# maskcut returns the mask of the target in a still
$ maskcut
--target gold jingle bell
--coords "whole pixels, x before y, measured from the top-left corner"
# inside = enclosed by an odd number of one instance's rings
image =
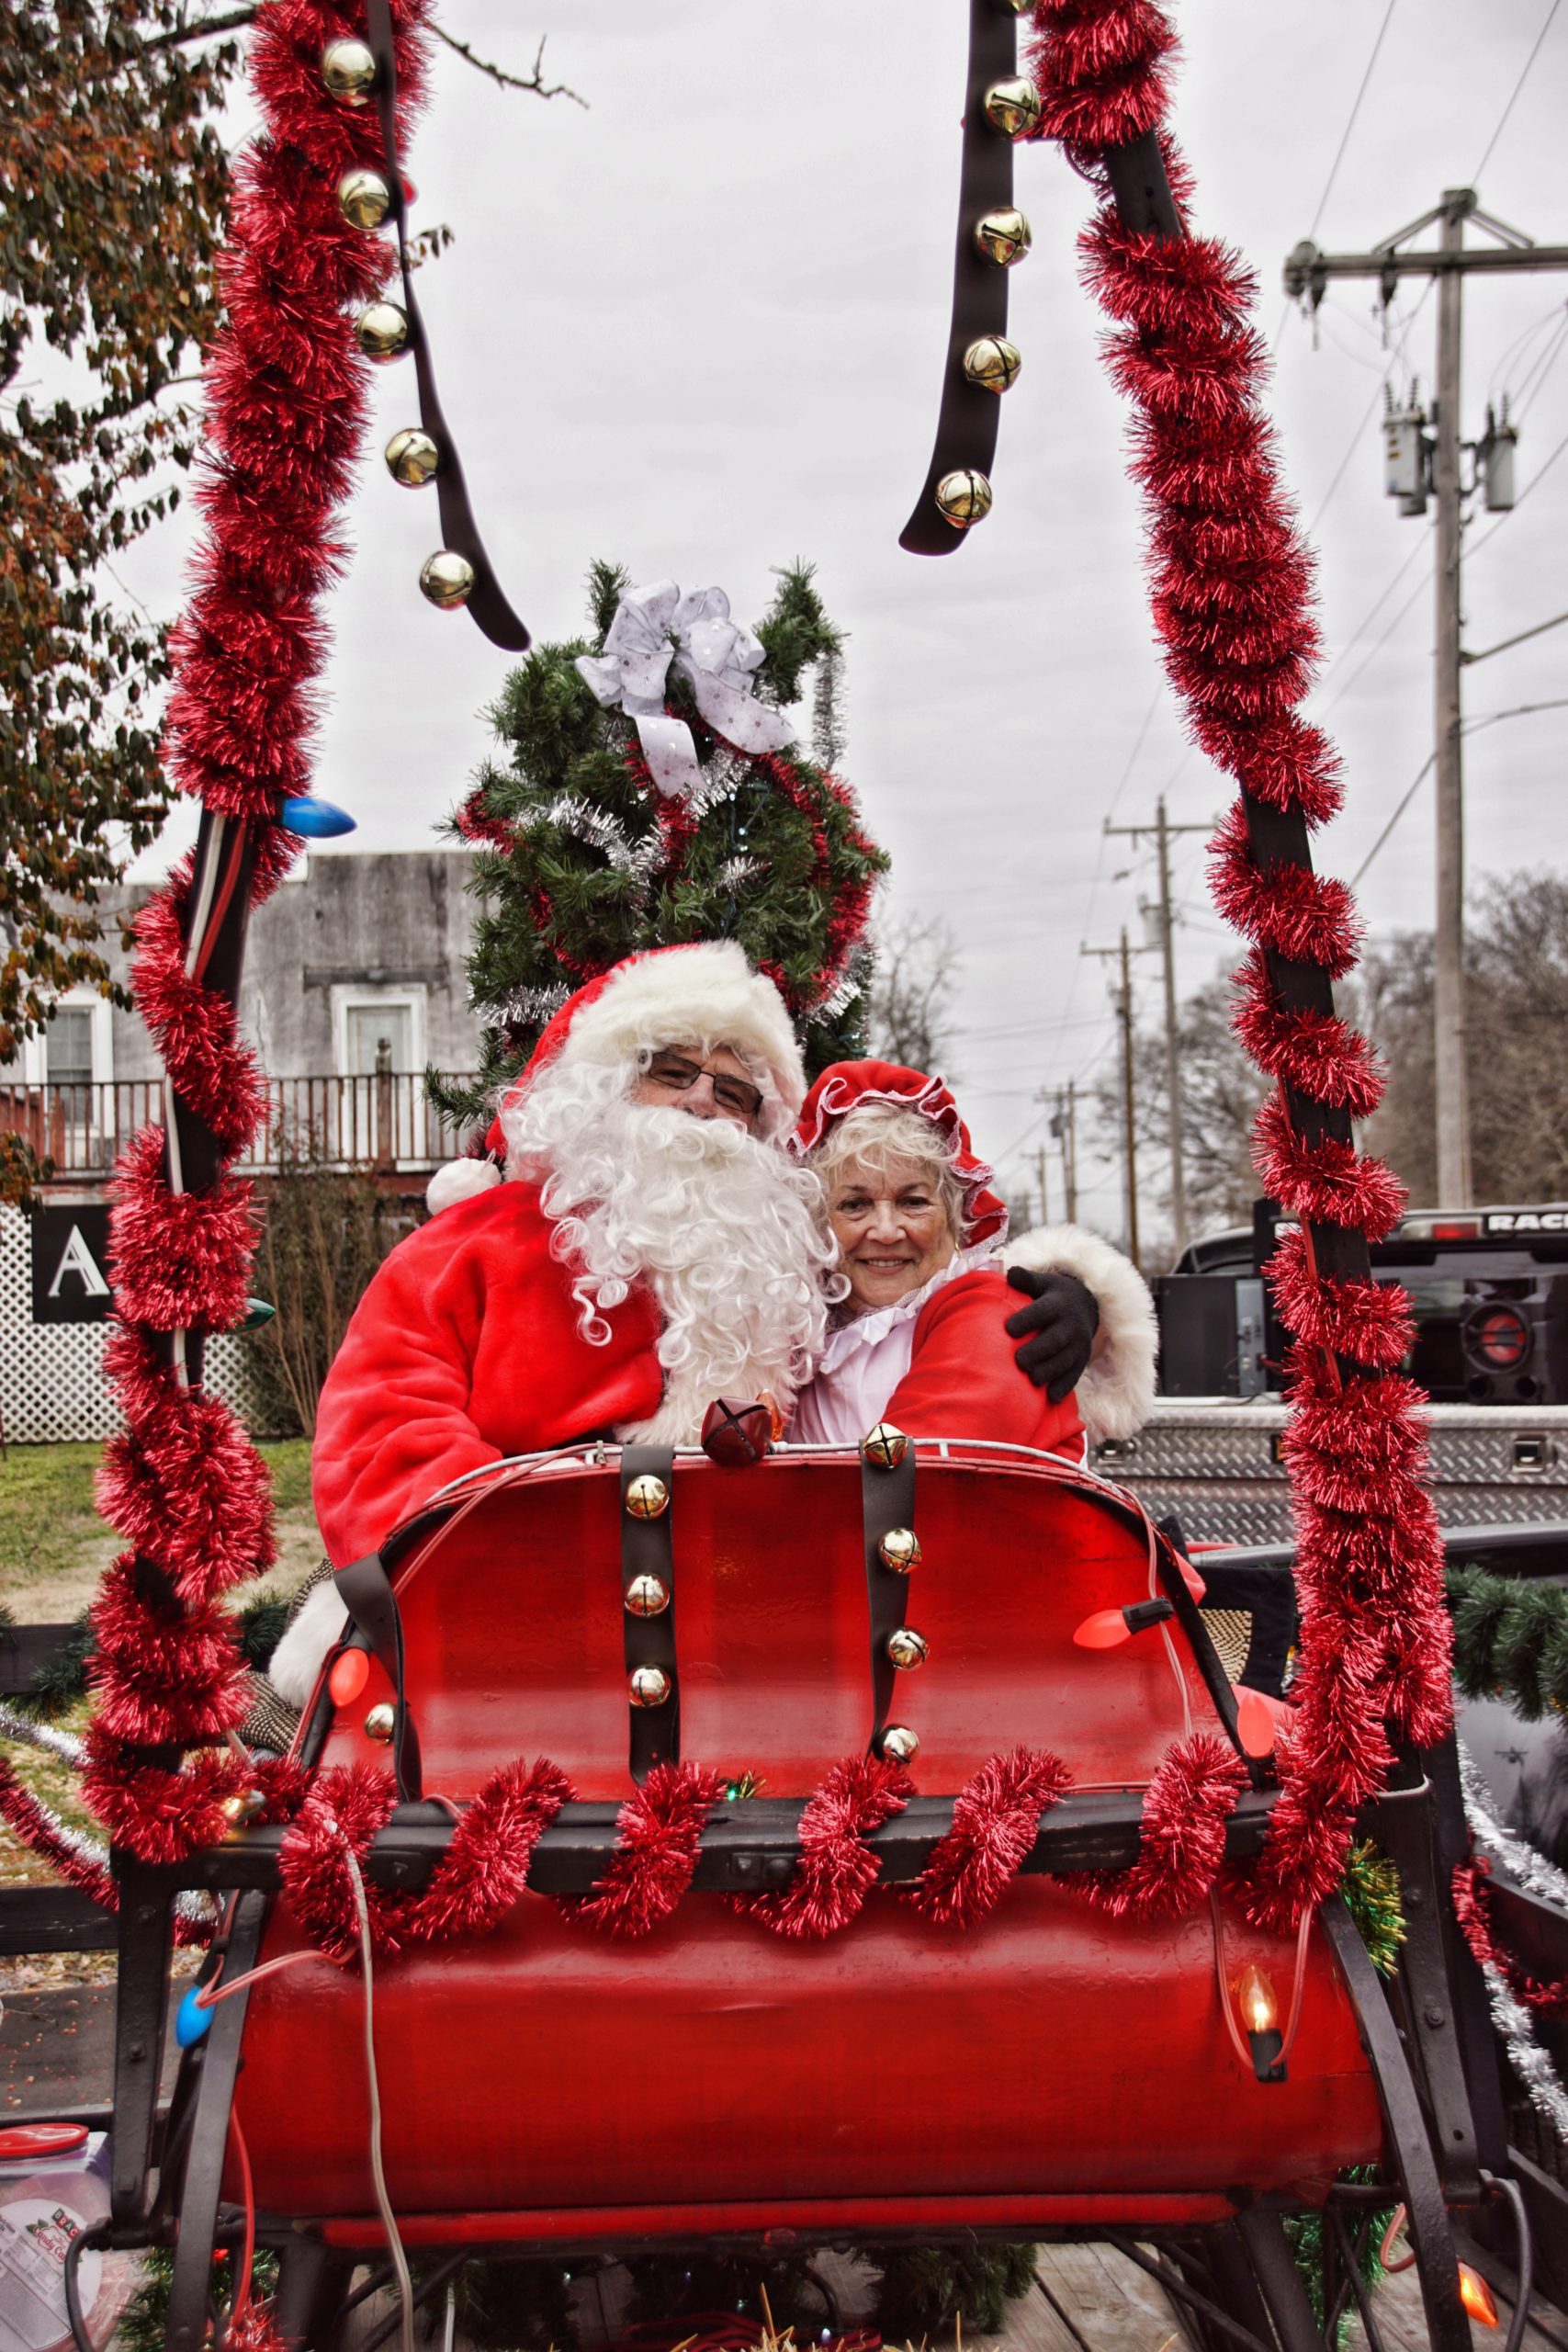
[[[913,1628],[900,1626],[886,1638],[886,1652],[895,1668],[901,1671],[911,1671],[924,1665],[929,1656],[929,1645],[924,1636]]]
[[[1034,131],[1041,119],[1041,104],[1032,81],[1022,75],[998,81],[987,90],[984,101],[985,110],[993,126],[1011,139]]]
[[[878,1553],[885,1566],[897,1574],[908,1575],[919,1564],[922,1556],[921,1545],[913,1530],[906,1528],[895,1528],[887,1532],[878,1543]]]
[[[888,1422],[878,1422],[862,1442],[861,1451],[863,1458],[868,1464],[886,1469],[897,1467],[904,1459],[909,1442],[906,1434]]]
[[[368,167],[356,167],[344,175],[338,184],[337,199],[340,211],[348,224],[364,231],[373,231],[380,226],[391,210],[391,190],[381,174]]]
[[[912,1761],[919,1750],[919,1742],[916,1734],[906,1726],[893,1724],[886,1727],[882,1736],[880,1746],[882,1755],[893,1761],[906,1765]]]
[[[364,1730],[366,1737],[382,1744],[389,1744],[393,1740],[396,1725],[396,1709],[390,1702],[380,1702],[369,1711],[364,1722]]]
[[[360,350],[367,357],[378,364],[384,364],[400,356],[408,343],[410,331],[409,317],[401,306],[389,300],[378,300],[367,306],[355,322],[355,337]]]
[[[220,1800],[220,1810],[230,1824],[237,1827],[255,1818],[265,1810],[265,1799],[262,1792],[254,1789],[240,1792],[232,1793]]]
[[[660,1517],[669,1507],[670,1498],[669,1488],[663,1480],[651,1474],[643,1474],[630,1480],[626,1492],[625,1506],[628,1515],[641,1521],[650,1521]]]
[[[366,106],[378,76],[375,55],[364,41],[355,37],[343,37],[330,41],[321,52],[320,68],[323,85],[332,96],[355,107]]]
[[[942,477],[936,487],[935,497],[939,510],[953,527],[962,530],[971,527],[990,512],[993,496],[990,482],[986,475],[976,469],[965,468],[952,471]]]
[[[996,0],[996,5],[999,6],[1004,12],[1021,16],[1029,12],[1034,6],[1034,0]]]
[[[394,481],[404,487],[423,487],[434,478],[439,467],[439,448],[434,440],[421,428],[403,428],[392,435],[384,451],[386,464]]]
[[[420,590],[427,600],[441,610],[457,609],[467,602],[474,588],[477,577],[473,565],[462,555],[451,549],[439,549],[427,559],[419,574]]]
[[[671,1685],[670,1678],[663,1669],[656,1666],[643,1666],[635,1669],[628,1678],[628,1695],[632,1705],[640,1708],[652,1708],[663,1705],[671,1696]]]
[[[629,1580],[624,1594],[624,1602],[626,1612],[640,1618],[649,1618],[661,1614],[670,1605],[671,1594],[668,1587],[657,1575],[641,1574]]]
[[[1004,207],[987,211],[976,223],[974,233],[976,245],[983,257],[998,266],[1010,267],[1027,254],[1032,246],[1032,230],[1026,215],[1015,208]]]
[[[1002,336],[991,335],[980,338],[970,344],[964,354],[963,366],[967,381],[999,395],[1010,389],[1021,369],[1021,354],[1014,344]]]

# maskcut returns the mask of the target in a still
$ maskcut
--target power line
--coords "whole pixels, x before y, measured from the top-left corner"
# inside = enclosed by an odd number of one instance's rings
[[[1398,0],[1390,0],[1375,39],[1308,233],[1314,238],[1343,160],[1396,5]]]
[[[1311,234],[1315,235],[1346,152],[1397,0],[1388,0],[1388,6],[1368,59],[1314,214]],[[1272,341],[1272,347],[1277,351],[1292,306],[1288,299],[1281,311]]]
[[[1504,108],[1502,115],[1480,162],[1471,175],[1471,187],[1478,186],[1482,174],[1499,142],[1516,103],[1523,89],[1559,9],[1562,0],[1552,0],[1548,13],[1524,67]]]

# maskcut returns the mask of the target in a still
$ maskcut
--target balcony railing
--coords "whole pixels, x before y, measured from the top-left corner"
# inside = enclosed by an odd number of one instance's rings
[[[269,1080],[266,1123],[238,1166],[242,1172],[267,1174],[303,1159],[323,1167],[382,1173],[416,1172],[441,1164],[458,1149],[458,1134],[425,1096],[423,1072],[383,1072],[359,1077],[313,1076]],[[164,1091],[160,1080],[130,1080],[102,1083],[0,1084],[0,1131],[18,1133],[40,1159],[52,1160],[55,1181],[105,1177],[126,1142],[145,1125],[163,1123]]]

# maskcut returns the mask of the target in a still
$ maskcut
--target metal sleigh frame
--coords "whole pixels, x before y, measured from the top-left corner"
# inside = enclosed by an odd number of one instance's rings
[[[1495,2237],[1489,2208],[1499,2194],[1515,2209],[1519,2330],[1529,2297],[1530,2224],[1568,2296],[1568,2196],[1506,2145],[1497,2053],[1480,1973],[1458,1938],[1447,1900],[1449,1875],[1466,1847],[1453,1744],[1401,1760],[1395,1784],[1364,1810],[1361,1826],[1398,1864],[1410,1930],[1395,1979],[1385,1988],[1338,1898],[1319,1915],[1354,2007],[1384,2117],[1386,2181],[1335,2185],[1324,2210],[1321,2327],[1314,2318],[1282,2228],[1289,2201],[1235,2192],[1235,2218],[1203,2226],[1100,2230],[1167,2290],[1200,2352],[1323,2352],[1353,2301],[1378,2352],[1376,2313],[1361,2289],[1354,2256],[1378,2206],[1406,2205],[1431,2343],[1441,2352],[1469,2352],[1470,2332],[1458,2292],[1452,2212],[1482,2241]],[[168,2111],[159,2106],[176,1894],[192,1887],[231,1897],[223,1950],[236,1973],[254,1964],[277,1878],[279,1831],[254,1828],[166,1869],[113,1856],[120,1893],[111,2214],[100,2239],[121,2246],[174,2245],[175,2261],[167,2336],[170,2352],[195,2352],[208,2339],[212,2250],[237,2238],[241,2219],[221,2199],[222,2171],[248,2003],[243,1990],[217,2006],[206,2038],[184,2052]],[[1006,271],[979,269],[964,227],[977,205],[1005,202],[1010,193],[1011,144],[987,137],[981,99],[987,81],[1011,69],[1015,21],[991,0],[970,0],[971,44],[959,254],[947,382],[931,480],[953,466],[988,463],[998,404],[963,381],[956,357],[971,334],[1005,328]],[[187,904],[188,945],[211,991],[234,1002],[243,962],[254,839],[250,824],[204,808]],[[277,2320],[284,2336],[327,2347],[348,2300],[354,2256],[275,2212],[257,2216],[256,2241],[281,2256]],[[728,1806],[703,1832],[698,1890],[748,1892],[788,1879],[798,1853],[797,1803],[753,1800]],[[1136,1794],[1069,1796],[1044,1819],[1026,1871],[1118,1868],[1138,1854],[1141,1799]],[[614,1804],[567,1805],[539,1843],[529,1883],[547,1893],[586,1893],[601,1875],[615,1839]],[[422,1885],[452,1833],[449,1815],[413,1793],[400,1804],[368,1856],[367,1877],[390,1888]],[[1167,238],[1182,234],[1153,133],[1104,159],[1122,221]],[[169,1088],[166,1161],[176,1189],[199,1194],[219,1181],[222,1152],[199,1111]],[[925,1798],[875,1835],[885,1883],[912,1879],[952,1819],[951,1799]],[[1260,862],[1308,865],[1304,824],[1253,805],[1247,820]],[[1173,1610],[1208,1675],[1218,1714],[1234,1735],[1231,1696],[1179,1577],[1168,1589]],[[1260,1849],[1273,1797],[1255,1784],[1228,1824],[1227,1854],[1241,1860]],[[1287,1006],[1328,1007],[1326,977],[1269,955],[1270,975]],[[930,481],[903,544],[933,554],[958,544],[931,510]],[[1292,1102],[1307,1135],[1349,1134],[1338,1114]],[[1331,1233],[1323,1235],[1326,1271],[1362,1272]],[[438,2264],[423,2292],[435,2291],[479,2240]],[[306,1747],[307,1760],[321,1748],[330,1710],[323,1696]],[[201,1380],[201,1334],[185,1339],[187,1376]],[[159,1571],[142,1562],[138,1576],[157,1589]]]
[[[1201,2352],[1325,2352],[1353,2301],[1375,2352],[1382,2346],[1355,2258],[1380,2208],[1405,2205],[1431,2344],[1440,2352],[1467,2352],[1472,2336],[1460,2297],[1452,2210],[1483,2239],[1493,2197],[1509,2195],[1527,2301],[1531,2223],[1561,2238],[1565,2192],[1507,2150],[1497,2053],[1480,1972],[1458,1936],[1446,1898],[1447,1881],[1466,1843],[1452,1739],[1438,1750],[1402,1758],[1393,1785],[1365,1809],[1359,1826],[1398,1867],[1408,1928],[1397,1974],[1385,1987],[1339,1897],[1318,1914],[1354,2011],[1384,2118],[1383,2180],[1335,2185],[1323,2210],[1322,2327],[1314,2318],[1282,2227],[1287,2212],[1314,2211],[1308,2199],[1231,2190],[1235,2218],[1203,2226],[1145,2223],[1132,2209],[1123,2225],[955,2220],[950,2234],[1106,2237],[1162,2286]],[[224,1966],[238,1974],[255,1964],[277,1875],[282,1829],[252,1826],[175,1866],[151,1867],[117,1856],[120,1896],[111,2217],[104,2236],[118,2245],[173,2245],[175,2256],[166,2340],[171,2352],[196,2352],[208,2340],[212,2252],[242,2235],[243,2216],[221,2199],[221,2183],[249,1999],[243,1989],[217,2006],[207,2035],[184,2052],[168,2112],[158,2109],[176,1895],[190,1888],[227,1898]],[[329,2352],[360,2256],[287,2215],[256,2216],[255,2242],[281,2256],[277,2322],[285,2337]],[[755,1798],[725,1805],[705,1828],[694,1891],[744,1894],[787,1881],[797,1859],[800,1800]],[[1138,1791],[1068,1795],[1043,1818],[1024,1872],[1122,1869],[1138,1856],[1142,1797]],[[422,1796],[416,1741],[399,1743],[400,1802],[366,1861],[371,1883],[404,1891],[423,1886],[454,1833],[450,1812]],[[536,1849],[528,1885],[547,1894],[586,1894],[601,1877],[615,1843],[617,1804],[602,1800],[565,1805]],[[952,1821],[952,1799],[924,1796],[874,1835],[884,1884],[912,1881]],[[1235,1737],[1234,1698],[1162,1530],[1156,1566],[1224,1727]],[[445,2246],[421,2292],[435,2293],[470,2254],[603,2251],[604,2238],[525,2243],[500,2231]],[[1275,1797],[1257,1766],[1227,1826],[1226,1860],[1246,1860],[1260,1852]],[[386,1547],[389,1568],[452,1510],[450,1503],[414,1521]],[[305,1761],[319,1755],[334,1712],[323,1689],[302,1746]],[[877,1517],[905,1503],[865,1481],[868,1555]],[[354,1642],[386,1652],[385,1630],[363,1606]],[[1106,1503],[1130,1521],[1142,1517],[1131,1498],[1102,1489]],[[818,2242],[841,2244],[852,2232],[820,2228]]]

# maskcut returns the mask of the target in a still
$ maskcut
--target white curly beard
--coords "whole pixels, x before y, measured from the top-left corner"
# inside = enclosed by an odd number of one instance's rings
[[[767,1389],[785,1414],[823,1346],[828,1302],[842,1285],[831,1273],[837,1252],[825,1233],[817,1179],[732,1123],[628,1102],[626,1071],[556,1064],[502,1111],[510,1173],[539,1181],[543,1211],[556,1227],[551,1248],[570,1272],[583,1334],[593,1345],[608,1342],[604,1313],[622,1303],[639,1278],[649,1282],[663,1315],[657,1353],[666,1376],[658,1413],[617,1432],[624,1440],[695,1443],[707,1406],[719,1395],[750,1399]]]

